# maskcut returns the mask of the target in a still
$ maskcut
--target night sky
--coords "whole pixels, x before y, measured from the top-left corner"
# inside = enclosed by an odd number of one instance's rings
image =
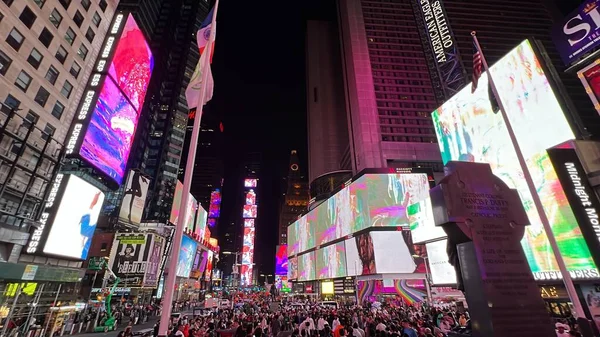
[[[287,174],[290,150],[297,149],[301,159],[301,168],[307,173],[307,147],[305,81],[305,23],[307,19],[325,19],[334,17],[333,0],[310,0],[292,4],[285,1],[243,1],[221,0],[217,18],[217,29],[213,72],[215,87],[213,100],[209,104],[211,109],[220,115],[224,124],[225,178],[223,192],[223,202],[219,229],[221,238],[225,223],[235,221],[239,223],[241,210],[235,200],[242,190],[239,174],[245,152],[261,152],[263,156],[258,193],[259,215],[257,222],[255,249],[255,261],[260,273],[273,274],[278,221],[283,189],[283,179]]]

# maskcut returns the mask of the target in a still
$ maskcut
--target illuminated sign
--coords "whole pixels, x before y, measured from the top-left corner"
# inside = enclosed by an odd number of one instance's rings
[[[51,190],[45,205],[45,209],[41,216],[40,221],[41,225],[35,230],[31,237],[26,250],[28,254],[33,254],[37,252],[40,245],[40,242],[46,231],[46,224],[50,216],[50,210],[52,209],[62,183],[64,176],[63,174],[57,174],[55,179]]]
[[[429,0],[421,0],[420,3],[422,12],[425,22],[426,27],[437,64],[446,62],[446,50],[451,48],[454,44],[453,39],[446,20],[446,16],[440,0],[432,1],[431,4]]]
[[[249,188],[253,188],[257,187],[257,179],[245,179],[244,182],[244,187]]]
[[[598,34],[600,27],[600,11],[599,13],[600,0],[587,0],[574,11],[565,18],[554,25],[552,31],[552,38],[557,49],[563,61],[566,65],[570,65],[592,50],[600,45],[600,34]]]
[[[542,298],[554,299],[561,298],[569,298],[569,296],[565,288],[561,287],[553,286],[540,286],[540,293]]]
[[[120,31],[125,14],[121,13],[115,15],[111,30],[105,39],[105,42],[96,64],[95,71],[98,72],[91,75],[88,84],[88,89],[85,93],[75,121],[71,128],[66,147],[66,155],[70,155],[74,153],[80,141],[83,128],[85,123],[88,119],[90,109],[96,101],[98,93],[97,89],[100,85],[104,76],[98,73],[104,72],[109,58],[111,55],[116,37]]]

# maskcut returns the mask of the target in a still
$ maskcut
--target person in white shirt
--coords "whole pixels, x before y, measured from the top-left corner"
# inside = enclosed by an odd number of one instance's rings
[[[363,329],[359,328],[358,323],[355,322],[353,325],[353,333],[354,337],[366,337],[365,331]]]
[[[335,318],[332,323],[332,331],[335,331],[338,325],[339,327],[340,323],[340,322],[338,318],[339,317],[335,317]]]
[[[326,326],[327,322],[324,318],[323,316],[320,316],[317,323],[317,329],[319,332],[320,334],[325,328],[325,324]]]

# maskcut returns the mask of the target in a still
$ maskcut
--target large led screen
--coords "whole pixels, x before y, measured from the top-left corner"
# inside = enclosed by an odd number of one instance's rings
[[[207,281],[207,282],[211,280],[211,275],[213,268],[213,253],[212,251],[208,251],[206,267],[205,276],[205,281]]]
[[[579,71],[578,70],[578,75],[588,94],[597,112],[600,113],[600,59],[596,59],[593,63]]]
[[[254,227],[255,225],[255,219],[246,219],[242,220],[244,221],[244,227]]]
[[[186,217],[185,228],[191,230],[194,228],[194,219],[198,206],[198,204],[195,198],[190,194],[188,198],[188,204],[186,210]]]
[[[488,97],[487,78],[485,74],[481,77],[476,93],[472,94],[468,86],[450,99],[432,114],[441,153],[444,164],[451,160],[482,162],[489,163],[494,173],[510,187],[518,191],[531,223],[521,243],[532,271],[536,279],[554,278],[558,277],[558,268],[539,216],[540,211],[545,211],[568,269],[575,272],[575,278],[595,274],[596,267],[549,158],[546,149],[575,138],[539,61],[528,41],[524,41],[494,65],[491,70],[501,98],[532,177],[538,194],[542,201],[544,210],[537,210],[525,180],[501,114],[492,113]]]
[[[288,256],[295,255],[299,252],[299,248],[300,244],[298,237],[298,221],[296,221],[288,226],[287,231],[287,242]]]
[[[363,233],[345,241],[347,272],[347,276],[366,275],[388,273],[414,273],[418,268],[418,263],[422,263],[422,261],[417,261],[413,258],[412,245],[408,231],[375,231],[373,232]]]
[[[255,228],[250,227],[248,228],[244,228],[243,244],[242,257],[242,264],[247,264],[249,265],[253,263],[254,246],[255,232]]]
[[[315,237],[314,232],[315,224],[316,220],[315,213],[310,213],[300,219],[296,222],[297,226],[297,236],[299,243],[299,251],[305,251],[315,247]]]
[[[319,279],[343,277],[347,276],[346,262],[346,255],[344,242],[338,242],[338,243],[327,246],[317,250],[316,253],[316,278]]]
[[[193,265],[195,254],[196,254],[197,244],[194,240],[187,236],[182,237],[181,247],[178,260],[176,274],[179,277],[189,277]]]
[[[50,228],[43,251],[46,254],[84,260],[87,258],[101,209],[105,196],[101,190],[89,183],[78,177],[73,175],[69,175],[66,187],[62,196],[53,221],[51,225],[45,224]]]
[[[150,180],[137,170],[133,170],[129,172],[119,213],[119,220],[132,224],[137,225],[141,223],[144,207]]]
[[[447,248],[447,239],[426,244],[426,249],[428,258],[430,275],[433,285],[453,285],[457,283],[457,276],[454,267],[449,263],[449,259],[446,248]]]
[[[171,224],[176,225],[178,224],[179,213],[179,209],[182,201],[183,191],[183,184],[179,181],[177,181],[176,186],[174,193],[173,199],[170,216],[169,220]]]
[[[253,179],[249,178],[244,180],[244,187],[249,188],[253,188],[257,187],[257,179]]]
[[[119,40],[108,72],[132,103],[134,107],[138,110],[142,108],[148,86],[154,65],[154,61],[152,53],[141,30],[139,28],[131,14],[129,14],[126,23]]]
[[[249,190],[246,194],[245,203],[247,205],[255,205],[256,203],[256,194],[253,190]]]
[[[257,205],[244,205],[243,208],[243,218],[256,218],[257,216]]]
[[[107,77],[99,94],[98,100],[94,109],[80,149],[79,154],[84,160],[120,185],[125,175],[127,163],[139,116],[138,111],[132,106],[113,81]]]
[[[288,279],[295,280],[298,278],[298,258],[296,257],[292,257],[294,258],[289,258],[288,263]]]
[[[276,246],[276,257],[275,255],[276,260],[275,275],[287,275],[288,273],[288,264],[287,245],[280,245]]]
[[[196,234],[200,237],[204,237],[204,235],[206,228],[208,218],[208,214],[207,213],[201,205],[198,205],[198,209],[197,211],[194,232]]]
[[[317,239],[318,245],[326,243],[345,236],[351,233],[352,216],[350,197],[350,187],[347,186],[319,205],[317,213],[318,220]]]
[[[315,251],[307,253],[302,255],[298,256],[298,281],[307,281],[314,280],[316,275],[315,256]]]
[[[433,212],[431,199],[428,197],[419,202],[409,206],[409,212],[422,215],[421,221],[410,221],[410,228],[412,235],[413,243],[418,244],[439,240],[446,237],[447,235],[441,226],[436,226],[433,220]]]

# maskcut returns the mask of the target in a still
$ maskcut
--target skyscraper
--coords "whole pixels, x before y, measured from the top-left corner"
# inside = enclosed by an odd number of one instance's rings
[[[430,114],[440,103],[436,98],[426,57],[424,53],[412,6],[410,1],[382,1],[339,0],[338,15],[340,23],[341,47],[349,131],[350,159],[354,173],[366,168],[391,166],[404,167],[422,166],[434,167],[441,172],[440,158]]]
[[[288,225],[296,220],[299,214],[307,209],[309,198],[308,183],[300,168],[298,155],[296,150],[291,151],[288,173],[286,180],[286,193],[281,208],[280,213],[278,242],[282,245],[287,244],[287,229]]]
[[[135,10],[134,16],[141,22],[140,26],[149,40],[154,54],[156,67],[147,94],[146,103],[139,122],[138,131],[132,150],[131,167],[140,169],[151,178],[147,201],[145,219],[167,221],[171,208],[174,191],[179,172],[188,121],[188,110],[184,92],[199,58],[195,35],[211,6],[207,0],[196,1],[192,0],[126,0],[123,6]]]

